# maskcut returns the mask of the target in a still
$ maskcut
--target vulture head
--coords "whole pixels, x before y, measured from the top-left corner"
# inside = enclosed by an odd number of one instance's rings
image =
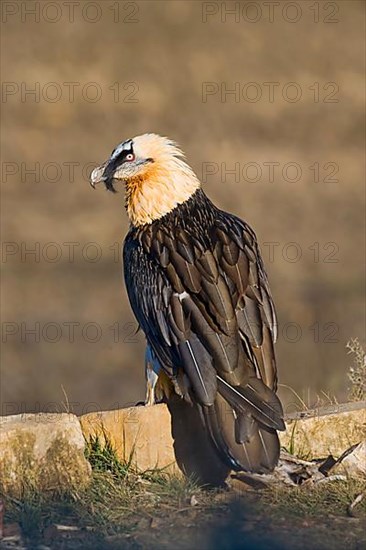
[[[175,142],[167,138],[154,134],[146,134],[121,142],[112,152],[110,158],[92,171],[91,178],[91,184],[94,188],[98,183],[104,183],[106,189],[116,193],[114,185],[120,181],[125,187],[125,202],[128,215],[133,225],[140,226],[150,223],[170,212],[173,208],[189,199],[200,186],[200,182],[192,170],[184,160],[184,155]]]

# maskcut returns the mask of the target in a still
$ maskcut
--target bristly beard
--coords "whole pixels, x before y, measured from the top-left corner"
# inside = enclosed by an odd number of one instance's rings
[[[113,183],[113,177],[111,176],[106,179],[105,179],[104,183],[107,190],[113,192],[113,193],[117,193],[117,190],[114,188]]]

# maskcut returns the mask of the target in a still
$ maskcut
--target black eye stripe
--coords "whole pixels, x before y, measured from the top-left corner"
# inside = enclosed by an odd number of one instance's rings
[[[131,149],[123,149],[116,157],[111,159],[111,165],[115,168],[121,164],[126,160],[127,155],[134,154],[132,146],[131,145]],[[113,158],[113,153],[112,156]]]
[[[132,140],[126,140],[126,141],[118,145],[112,152],[110,157],[111,161],[114,161],[118,159],[123,160],[123,159],[127,154],[132,153],[133,155],[133,144]]]
[[[104,170],[103,177],[107,178],[113,178],[114,173],[124,162],[128,162],[125,157],[130,154],[134,154],[132,145],[132,141],[118,146],[112,153],[110,158]],[[116,155],[117,149],[120,149],[120,152]],[[124,147],[128,146],[129,144],[130,148],[126,149]]]
[[[127,155],[133,154],[133,152],[132,148],[129,150],[124,150],[117,156],[115,160],[119,162],[123,162],[126,159]]]

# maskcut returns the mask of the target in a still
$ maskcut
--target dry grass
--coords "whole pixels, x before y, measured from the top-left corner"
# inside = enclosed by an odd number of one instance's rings
[[[321,483],[316,485],[310,484],[305,484],[301,486],[290,488],[278,487],[273,490],[264,492],[263,497],[262,504],[271,506],[272,513],[276,515],[303,517],[312,516],[318,517],[339,516],[346,516],[348,507],[355,499],[359,494],[365,492],[366,488],[366,483],[363,479],[350,479],[346,481],[338,480],[327,483]],[[366,516],[366,498],[359,505],[358,513],[364,517]]]
[[[349,368],[348,377],[351,383],[351,387],[349,389],[349,399],[353,401],[363,401],[366,397],[366,352],[357,338],[352,338],[347,344],[348,354],[352,355],[353,363]]]
[[[102,536],[132,529],[141,517],[152,518],[157,509],[162,513],[189,505],[190,497],[201,490],[194,483],[183,477],[171,476],[160,470],[152,470],[141,473],[134,470],[129,462],[120,461],[109,441],[102,448],[97,437],[88,442],[86,449],[86,456],[89,460],[93,470],[92,481],[86,490],[64,493],[57,492],[43,494],[36,490],[31,479],[26,479],[21,498],[6,498],[7,519],[19,523],[26,537],[40,538],[47,526],[53,523],[65,523],[95,530]]]
[[[248,490],[237,493],[232,490],[207,490],[182,477],[171,476],[161,471],[135,472],[129,463],[124,463],[119,460],[110,444],[102,448],[97,438],[88,442],[86,454],[93,467],[92,482],[86,490],[65,494],[39,494],[28,481],[22,499],[6,499],[6,521],[20,524],[25,541],[33,547],[39,544],[46,544],[52,534],[52,548],[100,549],[129,548],[133,549],[168,548],[174,544],[177,548],[188,549],[198,545],[203,549],[228,550],[245,547],[234,545],[244,532],[249,549],[254,548],[291,550],[298,547],[300,539],[307,544],[307,548],[326,548],[328,523],[332,520],[332,530],[338,537],[333,547],[338,550],[345,539],[344,528],[347,523],[347,508],[357,495],[366,489],[365,482],[350,479],[346,482],[335,482],[318,486],[304,485],[299,487],[266,489],[259,492]],[[352,519],[354,532],[362,538],[362,522],[366,515],[366,501],[357,506],[357,514],[362,519]],[[55,525],[63,525],[76,528],[65,542],[65,533],[55,533]],[[348,544],[349,548],[356,548],[352,539]]]

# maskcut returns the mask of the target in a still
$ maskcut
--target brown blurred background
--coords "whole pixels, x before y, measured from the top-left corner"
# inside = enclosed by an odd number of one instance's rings
[[[2,228],[3,232],[2,343],[1,389],[4,413],[61,409],[66,393],[72,409],[79,413],[98,408],[111,408],[138,401],[144,397],[143,364],[144,342],[142,334],[133,335],[135,323],[126,298],[117,251],[127,229],[122,192],[117,195],[91,189],[86,179],[93,165],[105,159],[118,142],[145,132],[157,132],[179,141],[196,173],[205,180],[204,189],[218,205],[246,219],[258,233],[279,315],[280,335],[277,347],[280,382],[296,390],[308,406],[315,403],[323,391],[345,400],[347,392],[347,371],[350,361],[344,346],[350,337],[363,338],[364,213],[364,75],[364,4],[360,2],[295,2],[295,7],[283,2],[273,10],[261,2],[206,3],[188,1],[106,2],[82,2],[71,11],[62,2],[44,9],[47,2],[4,2],[2,8]],[[289,389],[282,386],[281,395],[288,409],[300,405]],[[236,168],[241,176],[224,172]],[[237,95],[224,92],[236,88]]]

